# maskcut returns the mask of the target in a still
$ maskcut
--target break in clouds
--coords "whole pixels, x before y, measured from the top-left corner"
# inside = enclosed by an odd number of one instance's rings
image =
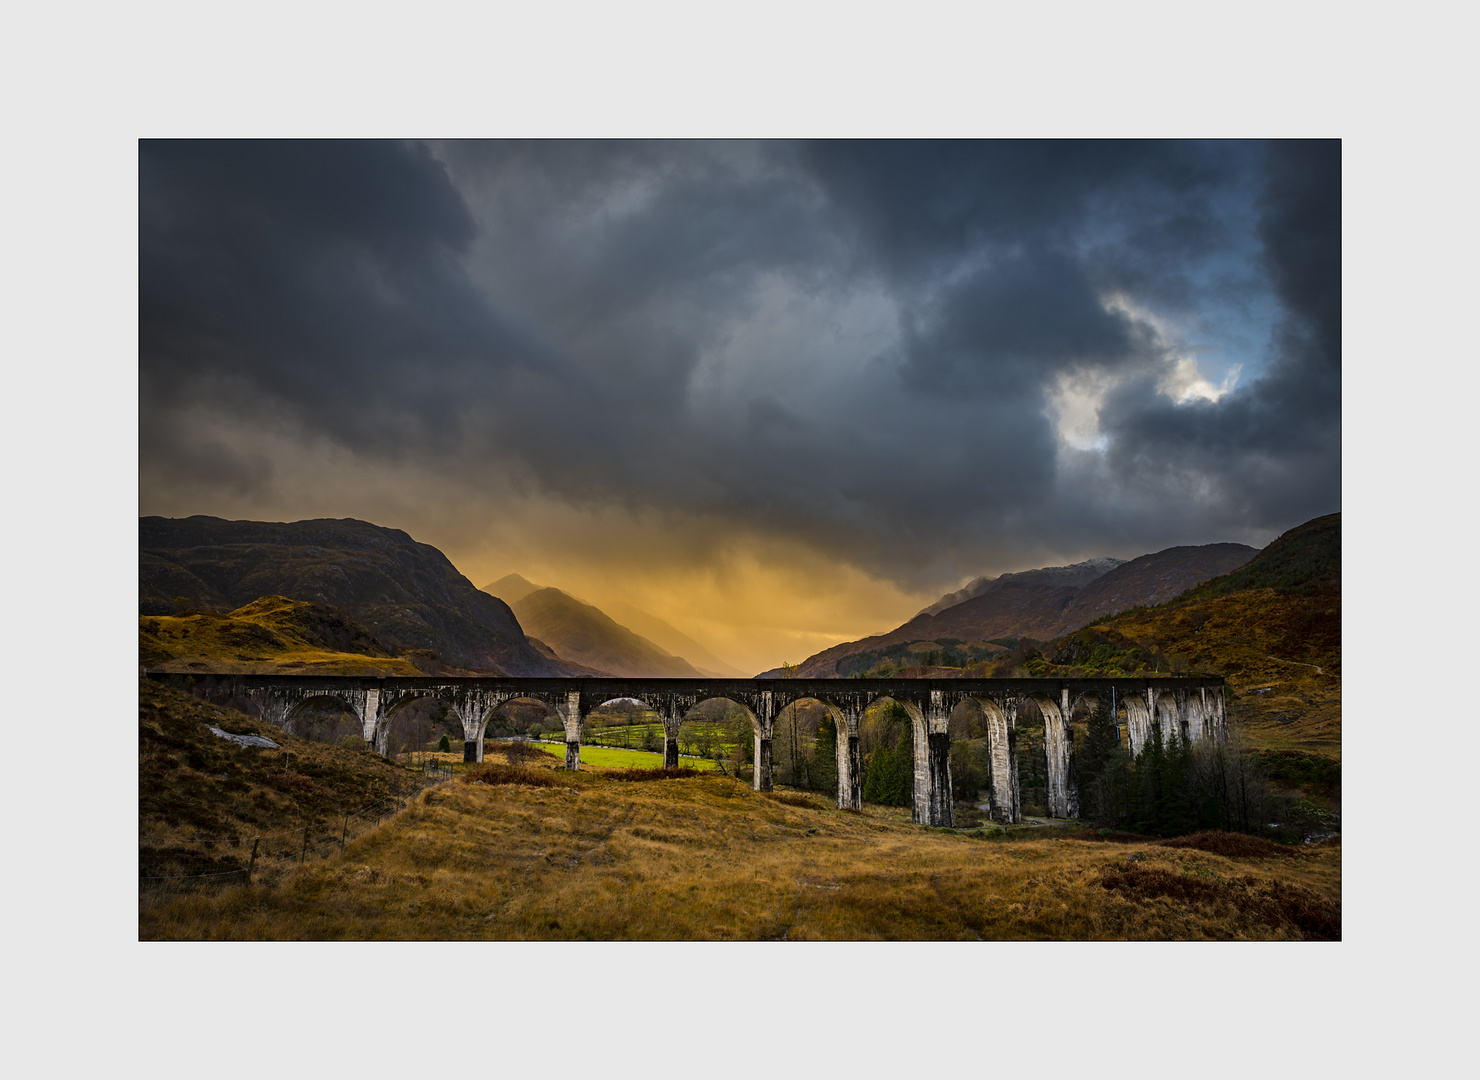
[[[140,149],[141,512],[245,517],[362,516],[446,547],[519,526],[520,507],[572,553],[606,543],[659,553],[677,570],[701,565],[727,544],[776,545],[916,591],[943,591],[976,574],[1230,539],[1259,545],[1300,521],[1341,508],[1340,143],[572,143],[142,142]],[[651,523],[653,539],[598,528],[603,516]]]

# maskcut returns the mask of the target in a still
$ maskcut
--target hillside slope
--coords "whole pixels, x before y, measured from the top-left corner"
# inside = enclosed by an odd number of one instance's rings
[[[587,605],[661,650],[686,661],[703,676],[719,678],[748,678],[747,674],[725,663],[698,643],[664,621],[630,604],[618,602],[609,604],[606,610]],[[501,599],[511,606],[545,587],[530,582],[517,573],[512,573],[482,587],[482,591]],[[537,645],[550,650],[550,645],[536,641]]]
[[[141,883],[165,885],[182,875],[230,875],[223,880],[236,882],[250,865],[255,865],[260,881],[264,871],[295,865],[303,847],[311,841],[316,850],[337,848],[342,835],[355,833],[425,782],[419,770],[396,764],[362,747],[351,749],[288,736],[276,726],[193,697],[148,678],[139,679],[139,864]]]
[[[700,644],[682,633],[666,622],[629,604],[617,602],[608,605],[608,613],[617,621],[666,651],[687,661],[705,676],[719,678],[748,678],[748,674],[726,663]]]
[[[949,641],[982,642],[1005,638],[1050,639],[1111,612],[1164,600],[1247,561],[1255,550],[1239,544],[1218,544],[1193,547],[1175,547],[1126,562],[1101,558],[1069,566],[1005,574],[985,585],[976,595],[930,614],[925,612],[886,634],[840,644],[809,658],[798,667],[798,677],[825,678],[855,673],[849,657],[881,653],[906,643]]]
[[[979,577],[961,589],[944,595],[934,603],[921,610],[917,615],[933,615],[977,597],[1006,578],[1031,579],[1035,584],[1046,585],[1079,586],[1094,580],[1126,561],[1105,556],[1066,566],[1044,568],[1000,575],[995,578]]]
[[[414,675],[422,673],[410,659],[396,657],[362,627],[327,606],[268,595],[225,615],[212,610],[191,610],[176,616],[140,616],[140,664],[152,670],[176,672],[231,672],[255,674]]]
[[[1257,549],[1236,542],[1209,545],[1174,547],[1125,562],[1081,588],[1063,612],[1059,623],[1052,633],[1056,636],[1071,632],[1098,618],[1134,607],[1161,604],[1213,577],[1226,574],[1245,564],[1258,555]]]
[[[545,588],[529,594],[512,605],[521,625],[552,648],[564,659],[616,676],[633,677],[703,677],[693,666],[619,624],[597,608],[580,602],[557,589]]]
[[[1259,748],[1313,750],[1339,757],[1341,750],[1341,525],[1339,513],[1312,520],[1281,535],[1245,565],[1188,591],[1166,603],[1105,618],[1047,645],[1024,665],[1026,673],[1043,676],[1126,674],[1141,670],[1208,672],[1228,679],[1231,715],[1242,721],[1249,739]]]
[[[235,610],[262,596],[273,595],[330,605],[360,624],[391,651],[428,650],[450,666],[470,670],[489,670],[511,675],[563,675],[577,672],[545,656],[527,641],[524,632],[505,603],[475,588],[437,548],[415,542],[407,533],[352,519],[266,523],[197,516],[183,519],[140,518],[140,615],[174,615],[177,597],[185,597],[189,606]]]

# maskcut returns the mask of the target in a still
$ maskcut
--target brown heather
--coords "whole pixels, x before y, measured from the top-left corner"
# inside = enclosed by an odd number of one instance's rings
[[[420,770],[400,766],[367,750],[350,750],[287,736],[278,728],[228,708],[217,707],[142,677],[139,682],[139,833],[161,838],[243,840],[249,845],[253,836],[310,825],[326,827],[372,804],[409,793],[422,781]],[[265,736],[285,749],[240,747],[209,732],[210,725],[232,733]]]
[[[786,790],[762,794],[712,771],[687,777],[657,770],[561,770],[522,761],[528,746],[490,742],[486,762],[463,770],[458,778],[417,796],[406,810],[350,839],[344,851],[261,882],[193,895],[144,895],[140,906],[140,939],[870,940],[989,939],[1308,940],[1340,936],[1341,848],[1329,844],[1287,850],[1262,839],[1213,832],[1165,841],[1067,826],[970,833],[913,826],[908,809],[868,806],[861,812],[839,812],[822,796]],[[317,824],[333,832],[348,813],[420,781],[420,774],[370,753],[294,739],[290,769],[277,750],[241,748],[208,733],[207,724],[282,740],[280,730],[142,679],[140,683],[140,832],[186,840],[216,837],[218,858],[241,862],[256,834]]]
[[[719,777],[627,784],[601,774],[546,772],[560,778],[558,787],[453,782],[419,797],[407,810],[321,863],[310,863],[273,886],[232,887],[218,894],[166,899],[140,908],[140,939],[274,939],[922,940],[1025,939],[1294,940],[1339,937],[1340,848],[1309,848],[1297,859],[1232,857],[1144,841],[1139,845],[1052,838],[1048,829],[1022,829],[991,839],[911,826],[907,811],[867,807],[862,815],[789,805]]]

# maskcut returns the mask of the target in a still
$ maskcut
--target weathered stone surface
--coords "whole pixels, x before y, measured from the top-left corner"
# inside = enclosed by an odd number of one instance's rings
[[[429,697],[446,705],[463,723],[465,760],[482,760],[484,731],[493,708],[516,697],[542,701],[561,717],[565,729],[568,767],[578,768],[581,724],[593,708],[621,697],[641,701],[662,716],[665,733],[665,768],[677,765],[677,732],[684,716],[701,701],[724,698],[744,707],[751,720],[755,742],[755,790],[772,790],[771,745],[775,715],[802,699],[822,702],[837,725],[838,808],[861,809],[862,770],[858,731],[866,707],[887,696],[902,705],[911,720],[916,763],[913,819],[924,825],[952,824],[948,718],[960,701],[975,700],[987,717],[990,770],[988,796],[992,817],[1007,824],[1021,822],[1015,726],[1021,702],[1032,698],[1044,716],[1050,816],[1078,817],[1079,807],[1069,720],[1076,710],[1101,703],[1126,713],[1127,739],[1133,753],[1141,752],[1154,725],[1189,741],[1226,739],[1226,713],[1222,678],[856,680],[786,679],[764,680],[562,678],[179,675],[153,674],[157,678],[216,701],[242,696],[257,703],[263,718],[290,731],[296,711],[308,701],[332,700],[361,718],[365,740],[384,754],[394,712],[415,700]]]
[[[238,746],[244,747],[281,748],[278,744],[260,736],[248,735],[240,735],[227,732],[215,726],[209,726],[208,730],[214,735],[232,742]]]

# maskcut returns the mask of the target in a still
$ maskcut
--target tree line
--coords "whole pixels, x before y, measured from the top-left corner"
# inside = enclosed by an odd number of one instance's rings
[[[1083,739],[1076,740],[1075,755],[1081,816],[1136,832],[1155,835],[1176,835],[1205,830],[1261,832],[1279,811],[1257,756],[1234,745],[1205,741],[1187,742],[1174,730],[1166,737],[1156,725],[1140,755],[1132,759],[1108,710],[1101,705],[1091,712]]]

